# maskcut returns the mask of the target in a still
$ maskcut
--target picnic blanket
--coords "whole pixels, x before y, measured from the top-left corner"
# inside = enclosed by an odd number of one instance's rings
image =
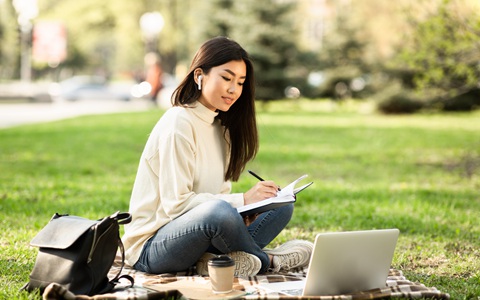
[[[118,286],[111,293],[93,296],[75,295],[58,284],[52,283],[44,290],[43,299],[48,300],[58,299],[63,300],[88,300],[111,299],[125,300],[136,299],[239,299],[262,300],[279,299],[283,300],[294,299],[305,299],[300,296],[289,296],[277,293],[269,293],[263,289],[259,288],[259,284],[273,282],[281,282],[305,279],[307,269],[300,269],[293,272],[264,274],[246,278],[235,278],[234,285],[234,292],[225,296],[214,295],[210,290],[210,278],[197,275],[194,267],[184,272],[154,275],[142,272],[129,268],[124,268],[121,274],[127,274],[135,278],[135,283],[133,287]],[[324,296],[309,296],[308,299],[321,300],[349,299],[353,300],[370,299],[450,299],[449,294],[440,291],[434,287],[427,287],[422,284],[412,282],[406,279],[400,270],[390,269],[385,288],[372,290],[346,295]],[[116,260],[108,276],[112,278],[120,271],[120,263]]]

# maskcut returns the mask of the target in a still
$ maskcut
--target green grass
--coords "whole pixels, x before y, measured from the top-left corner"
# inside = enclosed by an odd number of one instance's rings
[[[427,114],[411,116],[385,116],[359,110],[357,106],[329,107],[327,102],[301,102],[295,103],[276,103],[257,109],[261,139],[260,154],[247,167],[283,186],[304,173],[308,173],[315,184],[299,195],[294,216],[289,226],[274,242],[280,243],[292,238],[313,239],[317,232],[397,227],[401,232],[392,266],[401,269],[409,280],[417,281],[449,293],[452,299],[479,299],[480,288],[480,114]],[[0,299],[38,299],[38,296],[18,292],[33,267],[37,250],[28,246],[29,242],[56,211],[96,219],[118,210],[126,210],[140,154],[150,131],[162,112],[155,111],[83,117],[56,122],[0,130],[0,282]],[[234,191],[244,191],[257,181],[245,173],[234,187]]]

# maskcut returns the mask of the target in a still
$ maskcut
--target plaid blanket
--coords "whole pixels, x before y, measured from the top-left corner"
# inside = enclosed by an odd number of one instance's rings
[[[58,284],[52,283],[44,290],[43,299],[80,300],[115,299],[121,300],[138,299],[206,299],[200,296],[202,290],[210,290],[209,278],[196,275],[194,268],[181,273],[155,275],[137,271],[129,268],[124,268],[121,274],[128,274],[135,279],[135,287],[117,286],[111,293],[93,296],[75,295]],[[307,297],[308,299],[329,300],[340,299],[344,300],[377,299],[450,299],[449,295],[438,290],[434,287],[427,287],[419,283],[414,283],[406,279],[400,270],[391,269],[387,281],[386,287],[352,294],[344,295]],[[285,299],[302,299],[302,296],[288,296],[276,293],[270,293],[258,287],[259,284],[274,282],[281,282],[305,279],[307,269],[301,269],[294,272],[262,275],[246,278],[235,278],[234,285],[235,293],[232,298],[236,298],[256,300]],[[120,270],[120,264],[116,261],[110,272],[109,277],[113,278]],[[219,299],[221,298],[212,294],[208,299]]]

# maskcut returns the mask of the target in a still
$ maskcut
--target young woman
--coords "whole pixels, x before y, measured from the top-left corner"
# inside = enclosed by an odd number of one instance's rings
[[[272,181],[261,181],[244,193],[231,193],[231,181],[237,181],[247,162],[254,158],[258,149],[258,141],[254,97],[254,69],[247,53],[239,44],[225,37],[218,37],[207,41],[200,47],[193,60],[189,72],[172,96],[173,107],[164,114],[151,132],[141,157],[130,201],[130,209],[133,219],[125,228],[124,241],[127,263],[139,270],[151,273],[159,273],[183,271],[196,264],[198,274],[207,275],[207,260],[215,254],[228,253],[236,262],[235,276],[252,276],[272,269],[279,270],[304,266],[308,263],[313,246],[311,242],[294,240],[272,250],[263,249],[280,233],[289,221],[293,212],[293,205],[265,212],[246,224],[235,208],[277,195],[278,186]]]

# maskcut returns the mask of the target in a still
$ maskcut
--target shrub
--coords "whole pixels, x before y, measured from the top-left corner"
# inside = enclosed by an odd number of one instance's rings
[[[414,113],[423,108],[423,102],[417,99],[410,94],[412,93],[404,92],[400,92],[384,99],[379,102],[377,107],[382,113],[389,114],[409,114]]]
[[[435,106],[439,106],[443,111],[472,111],[480,108],[480,90],[476,89],[478,90],[473,90],[461,95],[456,96],[443,99],[438,99],[434,101]]]

